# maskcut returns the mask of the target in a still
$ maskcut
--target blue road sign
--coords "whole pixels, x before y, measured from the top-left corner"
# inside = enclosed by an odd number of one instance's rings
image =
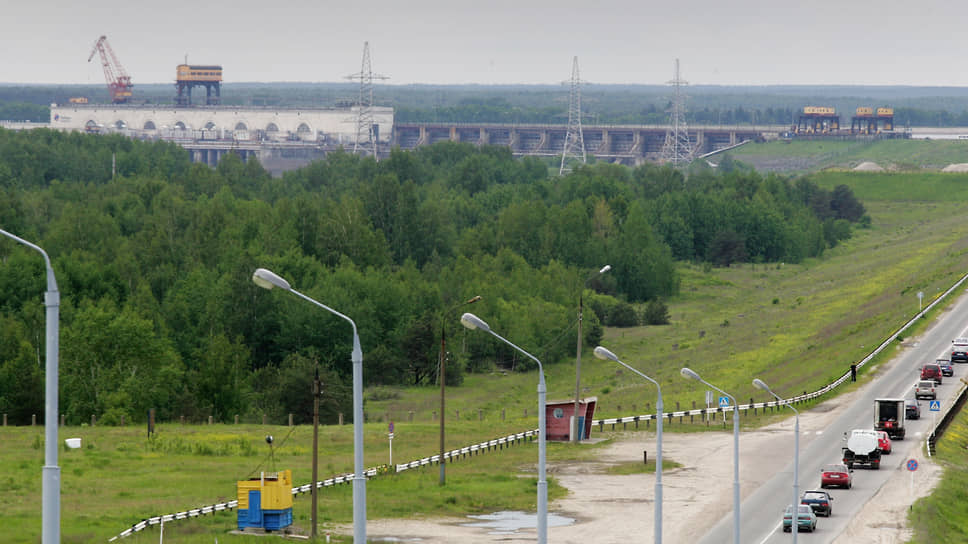
[[[913,459],[909,459],[907,462],[906,467],[907,465],[907,470],[912,471],[912,472],[917,470],[918,466],[918,464],[917,460]]]
[[[929,404],[929,410],[932,411],[940,411],[940,401],[935,400],[931,400]]]
[[[729,398],[724,396],[725,397],[719,397],[719,407],[727,407],[730,405]]]

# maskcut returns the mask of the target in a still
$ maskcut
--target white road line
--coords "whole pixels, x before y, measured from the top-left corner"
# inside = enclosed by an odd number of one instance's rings
[[[781,528],[782,524],[782,519],[770,532],[763,540],[761,540],[759,544],[762,544],[769,540],[776,531],[777,529]]]

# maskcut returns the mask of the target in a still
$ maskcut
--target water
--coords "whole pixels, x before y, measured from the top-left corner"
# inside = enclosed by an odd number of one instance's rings
[[[522,529],[537,529],[537,515],[518,511],[501,511],[490,514],[468,516],[469,518],[481,520],[477,522],[461,524],[464,526],[471,527],[490,528],[489,534],[513,534]],[[571,525],[576,520],[549,513],[547,520],[548,527],[554,527]]]

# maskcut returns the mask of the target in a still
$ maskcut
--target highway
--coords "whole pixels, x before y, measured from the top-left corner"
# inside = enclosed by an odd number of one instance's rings
[[[841,410],[825,429],[801,429],[799,478],[801,491],[819,488],[820,469],[827,464],[840,462],[844,443],[843,436],[852,429],[873,429],[873,406],[875,398],[913,398],[913,387],[918,378],[920,365],[948,355],[952,339],[968,335],[968,297],[962,292],[958,299],[917,341],[916,345],[900,349],[894,358],[875,371],[877,376],[858,391],[856,402]],[[907,435],[904,441],[894,440],[892,454],[883,456],[880,470],[854,468],[852,489],[827,489],[834,499],[832,517],[819,517],[816,533],[799,533],[797,541],[807,543],[830,543],[846,529],[848,523],[891,477],[907,476],[906,461],[911,458],[920,460],[926,455],[923,450],[925,435],[932,425],[932,414],[929,410],[929,400],[921,400],[922,416],[920,420],[906,421]],[[756,490],[742,489],[741,520],[741,541],[745,544],[768,544],[792,541],[792,534],[783,532],[780,524],[782,511],[792,500],[793,467],[792,456],[793,437],[789,436],[792,461]],[[700,540],[700,544],[720,544],[733,542],[733,512],[731,508]],[[960,385],[959,378],[968,378],[968,364],[954,364],[954,377],[945,377],[937,392],[944,410],[951,404]],[[741,468],[748,463],[755,467],[757,460],[748,456],[740,458]],[[724,489],[728,489],[732,482],[718,482]]]

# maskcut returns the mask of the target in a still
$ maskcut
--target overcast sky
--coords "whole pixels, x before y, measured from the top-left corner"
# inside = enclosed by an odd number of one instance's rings
[[[0,0],[0,83],[104,83],[99,57],[86,62],[95,41],[104,33],[134,83],[174,83],[176,65],[182,63],[223,65],[225,82],[337,82],[360,70],[364,42],[369,42],[373,73],[389,76],[387,83],[554,84],[571,78],[572,57],[578,56],[583,81],[605,84],[662,84],[672,79],[675,59],[680,58],[682,77],[693,84],[732,85],[806,84],[968,86],[965,27],[968,22],[968,3],[949,0],[664,0],[553,1],[549,0],[404,0],[256,0],[70,0]]]

